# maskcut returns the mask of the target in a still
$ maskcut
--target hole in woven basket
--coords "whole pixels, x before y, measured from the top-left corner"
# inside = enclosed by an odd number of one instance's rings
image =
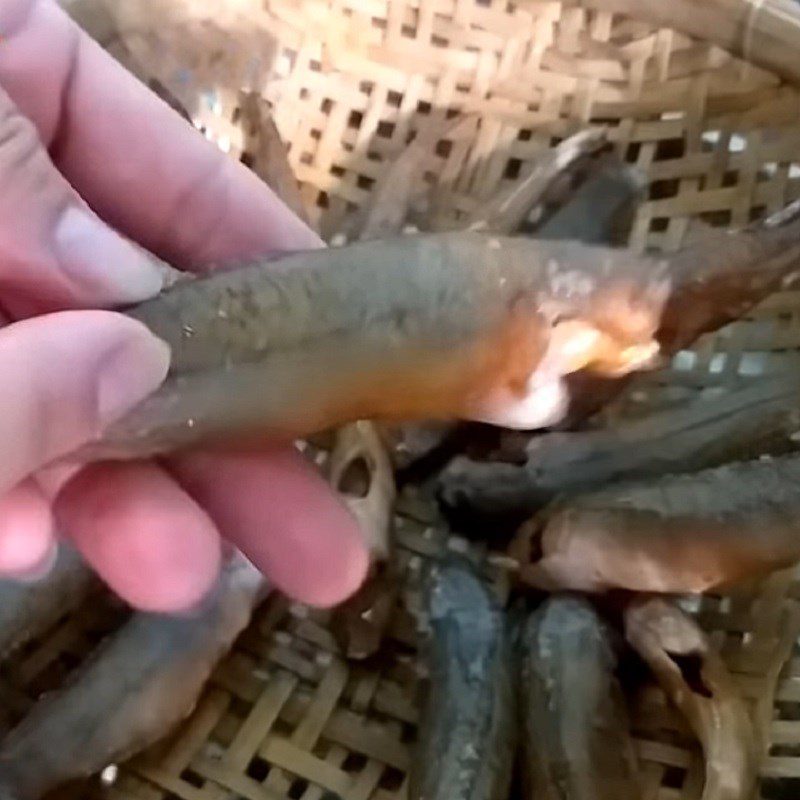
[[[668,229],[669,223],[669,218],[653,218],[650,222],[650,231],[659,233],[664,232]]]
[[[357,178],[357,187],[361,189],[369,191],[373,186],[375,184],[375,180],[367,176],[359,175]]]
[[[414,27],[409,25],[403,25],[401,28],[401,36],[412,39],[415,38],[416,31]]]
[[[336,177],[343,177],[345,173],[345,169],[343,167],[336,165],[332,165],[329,170],[330,174]]]
[[[186,769],[180,774],[180,778],[191,786],[200,789],[202,789],[205,783],[202,777],[190,769]]]
[[[695,653],[680,654],[667,652],[667,654],[679,669],[685,682],[692,692],[706,698],[712,698],[713,694],[704,681],[702,674],[703,659],[701,654]]]
[[[767,354],[762,352],[743,352],[740,357],[737,373],[742,376],[757,376],[763,374],[767,365]]]
[[[321,62],[313,59],[309,61],[309,68],[313,71],[318,72],[322,72],[322,66]]]
[[[676,766],[669,765],[666,766],[662,777],[661,786],[665,788],[676,789],[682,788],[686,773],[684,769]]]
[[[247,776],[258,782],[263,782],[268,777],[270,770],[270,766],[268,762],[258,756],[254,756],[248,764],[246,771]]]
[[[725,366],[727,359],[727,354],[720,352],[718,353],[714,353],[710,359],[708,369],[711,374],[718,374],[722,372]]]
[[[320,192],[317,198],[317,202],[316,203],[317,207],[325,209],[329,208],[329,195],[325,192]]]
[[[417,732],[415,727],[407,723],[403,723],[400,738],[401,743],[406,744],[410,744],[415,742],[417,738]]]
[[[424,101],[419,101],[417,105],[417,112],[421,114],[427,115],[431,113],[432,107],[431,103]]]
[[[761,779],[761,783],[760,787],[762,800],[796,800],[800,795],[800,778],[770,778],[766,777]]]
[[[404,775],[401,771],[393,767],[386,767],[379,782],[380,788],[390,792],[394,792],[399,790],[403,783]]]
[[[393,107],[399,108],[402,103],[403,95],[395,90],[388,90],[387,94],[386,99],[387,104]]]
[[[303,794],[309,787],[309,782],[303,779],[295,779],[289,788],[287,795],[292,800],[300,800]]]
[[[772,745],[769,749],[769,754],[770,758],[797,758],[800,754],[800,745],[796,744],[785,744],[783,745]]]
[[[378,125],[376,130],[376,134],[381,137],[386,138],[391,138],[393,135],[396,127],[394,123],[389,122],[385,121],[381,121]]]
[[[522,161],[517,158],[510,158],[506,164],[504,172],[504,178],[511,180],[515,180],[519,177],[522,165]]]
[[[685,141],[681,138],[661,140],[657,143],[654,156],[654,161],[658,161],[682,158],[685,154]]]
[[[532,131],[529,129],[522,129],[518,132],[517,139],[520,141],[530,141],[532,137]]]
[[[690,350],[683,350],[676,353],[672,360],[672,368],[677,371],[690,371],[695,367],[697,360],[697,354]]]
[[[641,143],[637,142],[631,142],[626,148],[624,156],[624,160],[630,163],[636,163],[639,158],[641,150]]]
[[[698,218],[703,222],[714,227],[729,227],[731,223],[731,211],[727,209],[718,210],[709,212],[703,212],[698,215]]]
[[[326,115],[330,114],[330,113],[333,108],[334,102],[329,98],[324,98],[320,105],[320,111]]]
[[[347,125],[349,128],[358,129],[363,121],[363,113],[357,110],[352,110],[349,115]]]
[[[341,767],[343,771],[352,773],[361,772],[365,767],[367,763],[367,759],[363,754],[355,752],[349,753]]]
[[[738,182],[739,178],[739,172],[736,170],[729,170],[724,172],[721,183],[721,188],[728,188],[736,186]]]
[[[679,180],[660,180],[651,182],[649,189],[649,199],[654,200],[673,197],[677,195],[679,187]]]
[[[775,705],[778,714],[778,718],[782,720],[795,721],[800,721],[800,702],[792,701],[778,701]],[[794,653],[795,657],[798,653]],[[800,649],[797,645],[796,648]]]
[[[452,151],[453,143],[448,140],[439,140],[436,145],[435,151],[436,155],[445,159],[449,157]]]

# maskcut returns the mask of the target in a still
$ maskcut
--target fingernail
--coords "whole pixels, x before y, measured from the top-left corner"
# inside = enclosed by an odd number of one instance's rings
[[[104,306],[137,302],[157,295],[163,287],[164,272],[155,259],[114,231],[89,210],[76,205],[68,207],[60,217],[55,230],[55,249],[61,270],[72,282],[77,302]]]
[[[158,388],[167,375],[170,361],[170,348],[166,343],[152,334],[140,323],[130,320],[137,328],[127,340],[106,351],[98,364],[97,381],[97,405],[100,424],[107,425],[113,423]]]
[[[27,584],[33,584],[38,583],[47,578],[54,567],[58,557],[59,548],[57,542],[52,541],[48,549],[40,560],[32,567],[26,570],[6,575],[11,578],[20,583]]]

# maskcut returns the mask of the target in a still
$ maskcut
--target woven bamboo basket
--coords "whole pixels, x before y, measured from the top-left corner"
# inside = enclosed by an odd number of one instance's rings
[[[774,75],[707,43],[626,16],[553,2],[511,4],[497,0],[233,0],[215,5],[188,0],[121,1],[115,14],[100,2],[65,2],[84,26],[142,79],[167,87],[186,106],[198,128],[236,159],[248,156],[239,107],[242,89],[263,95],[289,151],[311,220],[329,241],[346,226],[348,218],[369,202],[376,179],[423,123],[458,111],[470,113],[467,123],[432,149],[425,179],[445,192],[454,220],[524,174],[538,154],[576,129],[604,124],[619,153],[649,176],[649,195],[637,210],[629,246],[671,251],[682,244],[698,221],[735,228],[800,196],[800,92]],[[66,792],[73,797],[103,796],[120,800],[319,800],[330,793],[344,800],[403,800],[417,714],[413,590],[399,606],[380,658],[368,664],[349,663],[340,656],[324,615],[272,596],[218,669],[189,720],[156,747],[121,766],[112,786],[94,780]],[[800,798],[800,571],[789,569],[728,596],[703,596],[696,613],[746,695],[764,745],[760,797]],[[669,368],[641,379],[609,413],[627,413],[753,380],[769,372],[800,367],[800,293],[787,292],[771,298],[745,319],[699,341],[691,351],[679,353]],[[655,684],[635,699],[633,718],[647,800],[697,800],[703,788],[703,763],[699,747]],[[2,667],[1,689],[8,722],[23,712],[37,692],[61,682],[114,620],[113,609],[93,600]],[[490,557],[483,548],[450,538],[414,497],[402,497],[397,507],[397,550],[411,587],[422,563],[447,547],[470,548],[480,558]]]

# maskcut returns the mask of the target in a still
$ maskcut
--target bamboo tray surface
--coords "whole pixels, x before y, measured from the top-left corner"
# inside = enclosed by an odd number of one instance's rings
[[[411,131],[459,112],[468,116],[456,134],[432,148],[425,181],[438,187],[453,221],[526,173],[537,154],[570,133],[593,124],[607,126],[617,151],[649,177],[649,197],[639,206],[629,240],[634,250],[679,248],[699,223],[736,227],[800,197],[800,90],[710,44],[615,13],[555,2],[508,3],[490,0],[231,0],[210,12],[200,0],[117,0],[113,14],[103,0],[63,0],[84,25],[138,76],[167,87],[187,106],[197,126],[235,159],[248,156],[239,110],[241,88],[258,91],[271,106],[314,223],[330,241],[370,199],[375,180],[404,147]],[[163,743],[123,766],[110,788],[95,780],[64,795],[128,800],[333,800],[400,800],[405,797],[420,671],[415,659],[414,586],[425,560],[452,546],[486,559],[486,550],[446,535],[433,514],[412,497],[403,496],[397,510],[397,536],[408,587],[380,659],[366,665],[340,659],[323,615],[272,596],[219,668],[191,718]],[[765,747],[760,794],[764,798],[800,798],[800,572],[790,569],[725,597],[707,596],[690,602],[748,699]],[[745,319],[699,341],[691,351],[679,353],[669,368],[641,379],[608,413],[636,413],[704,391],[721,391],[773,371],[800,367],[800,293],[788,292],[771,297]],[[634,699],[633,717],[647,800],[697,800],[703,785],[702,753],[655,685]],[[1,668],[7,723],[24,711],[34,694],[60,681],[115,619],[113,608],[92,602]],[[504,591],[507,579],[497,567],[498,587]]]

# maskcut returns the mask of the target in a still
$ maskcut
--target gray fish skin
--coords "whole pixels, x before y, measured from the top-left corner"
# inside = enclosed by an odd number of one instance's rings
[[[794,522],[800,505],[800,454],[788,454],[777,457],[732,463],[690,474],[675,474],[656,480],[626,482],[574,498],[565,504],[574,509],[621,510],[652,512],[662,518],[696,516],[728,521],[763,520],[773,515]]]
[[[418,749],[409,778],[409,797],[413,800],[507,800],[516,742],[515,708],[513,686],[513,647],[506,615],[488,589],[467,566],[454,559],[443,564],[433,578],[428,607],[432,636],[427,646],[430,681],[421,716]]]
[[[454,234],[406,236],[292,254],[182,282],[125,312],[146,326],[171,347],[170,374],[158,390],[67,460],[124,459],[163,454],[194,446],[262,436],[300,438],[358,419],[457,419],[469,415],[470,392],[480,398],[486,379],[516,370],[523,348],[497,349],[496,338],[530,326],[523,340],[531,349],[530,371],[538,367],[549,336],[560,319],[580,320],[606,334],[622,354],[634,346],[650,347],[671,287],[664,260],[570,242],[539,242],[521,237],[497,237],[466,232]],[[489,343],[492,359],[478,359]],[[614,371],[636,368],[614,363]],[[407,390],[418,382],[422,390]]]
[[[455,458],[437,478],[439,497],[449,506],[489,513],[534,512],[558,495],[589,491],[613,481],[637,480],[716,467],[731,461],[784,452],[797,447],[790,437],[800,426],[800,376],[788,375],[761,381],[756,385],[737,389],[716,400],[697,400],[629,422],[624,421],[604,429],[580,432],[555,432],[534,438],[527,447],[527,461],[520,465],[497,462],[480,462],[464,457]]]
[[[103,643],[65,687],[42,697],[19,725],[0,744],[0,799],[5,800],[35,800],[66,782],[94,774],[109,764],[126,759],[168,734],[176,725],[190,714],[211,672],[249,622],[254,607],[266,592],[263,577],[241,556],[225,568],[216,594],[199,613],[181,618],[139,612]]]
[[[641,796],[636,761],[623,694],[614,674],[617,662],[610,630],[589,603],[577,597],[558,594],[547,601],[526,619],[519,634],[522,750],[522,773],[526,800],[635,800]]]
[[[621,245],[625,242],[636,205],[644,198],[647,180],[640,172],[614,159],[607,159],[577,190],[572,198],[548,218],[534,233],[536,239],[575,239],[588,244],[606,244]]]
[[[78,607],[85,597],[95,581],[93,574],[80,555],[71,547],[62,543],[59,548],[55,563],[49,573],[41,579],[30,583],[7,579],[0,581],[0,658],[5,658],[15,649],[43,633],[61,617]]]
[[[800,455],[790,455],[771,459],[732,464],[696,473],[615,486],[556,503],[541,519],[534,517],[521,527],[509,549],[520,562],[519,579],[541,589],[604,592],[614,588],[648,593],[695,594],[733,585],[795,564],[800,558]]]

